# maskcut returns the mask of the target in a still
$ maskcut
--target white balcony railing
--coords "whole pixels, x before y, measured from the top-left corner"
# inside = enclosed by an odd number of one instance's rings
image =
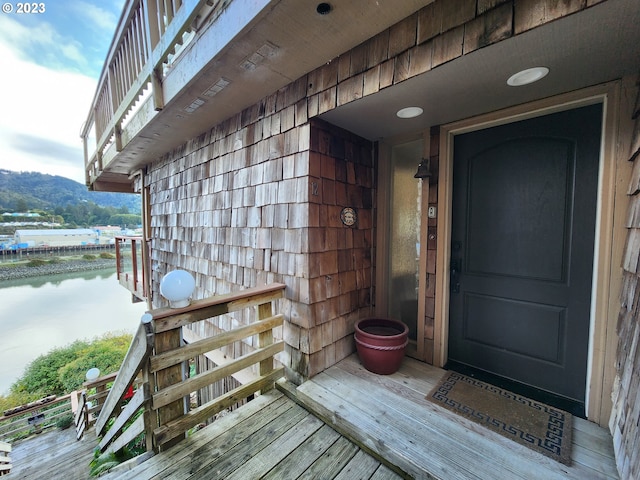
[[[84,143],[86,182],[89,186],[101,173],[108,160],[105,156],[108,150],[113,149],[109,159],[123,148],[121,135],[124,123],[145,96],[149,95],[157,112],[163,108],[162,80],[170,65],[192,37],[194,26],[201,24],[215,11],[221,11],[231,0],[127,0],[107,56],[90,111],[81,132]]]

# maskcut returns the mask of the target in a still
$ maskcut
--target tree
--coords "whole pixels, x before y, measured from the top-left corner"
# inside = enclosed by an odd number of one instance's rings
[[[23,376],[11,386],[9,395],[5,397],[0,396],[0,405],[5,405],[5,410],[33,400],[53,394],[58,395],[63,395],[81,387],[85,379],[86,371],[94,367],[100,368],[102,375],[118,371],[131,342],[132,336],[124,333],[118,334],[107,334],[90,342],[82,340],[76,341],[64,347],[55,349],[37,358],[27,367]],[[11,399],[20,403],[7,406]]]
[[[16,212],[18,212],[22,213],[27,212],[29,207],[27,203],[23,198],[19,198],[16,202],[14,207]]]
[[[100,340],[92,343],[82,350],[77,358],[59,369],[58,376],[64,390],[68,392],[80,388],[84,381],[86,372],[91,368],[98,368],[102,375],[118,371],[131,342],[131,336],[127,335],[121,335],[117,336],[105,336]]]
[[[141,222],[141,218],[139,215],[125,214],[115,214],[110,217],[109,222],[112,225],[127,226],[131,227],[139,225]]]
[[[11,388],[11,392],[25,392],[43,397],[49,395],[64,395],[64,388],[58,374],[59,369],[77,358],[82,349],[87,347],[89,343],[82,341],[77,341],[67,346],[51,350],[50,352],[35,359],[26,369],[25,373]]]

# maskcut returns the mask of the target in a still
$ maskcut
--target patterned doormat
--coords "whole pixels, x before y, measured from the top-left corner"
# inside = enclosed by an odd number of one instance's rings
[[[500,434],[566,465],[571,465],[572,425],[572,415],[566,412],[536,401],[521,396],[500,388],[454,372],[447,372],[437,386],[427,395],[426,399],[478,423]]]

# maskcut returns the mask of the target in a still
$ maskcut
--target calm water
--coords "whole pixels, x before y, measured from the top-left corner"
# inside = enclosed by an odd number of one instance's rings
[[[39,356],[57,347],[65,346],[79,339],[92,339],[108,332],[121,332],[134,333],[146,307],[146,303],[131,303],[131,294],[117,282],[115,269],[83,272],[10,281],[0,281],[0,393],[6,393],[11,385],[20,377],[29,363]]]

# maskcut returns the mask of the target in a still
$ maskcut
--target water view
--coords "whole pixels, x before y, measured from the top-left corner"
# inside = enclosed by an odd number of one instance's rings
[[[108,332],[121,332],[134,333],[142,315],[146,309],[146,303],[131,303],[131,294],[117,282],[115,268],[111,269],[72,273],[7,281],[0,281],[0,303],[1,307],[0,326],[2,333],[0,340],[0,393],[5,394],[31,361],[57,347],[61,347],[81,339],[91,340]]]

